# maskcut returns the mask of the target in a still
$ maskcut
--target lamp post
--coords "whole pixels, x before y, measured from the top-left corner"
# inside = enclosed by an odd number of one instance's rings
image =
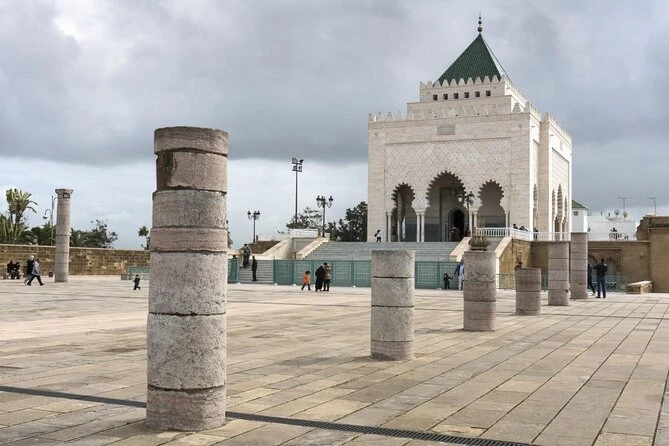
[[[470,205],[473,204],[475,196],[473,192],[467,192],[463,189],[457,194],[457,198],[460,203],[465,205],[467,210],[467,216],[468,220],[467,225],[468,228],[471,232],[472,229],[470,225],[471,221],[470,209]],[[466,230],[464,235],[462,236],[466,236]]]
[[[291,170],[295,172],[295,201],[294,224],[294,229],[297,224],[298,218],[298,173],[302,172],[303,159],[298,159],[293,156],[292,161],[293,166]]]
[[[250,210],[247,212],[247,216],[249,220],[253,220],[253,239],[252,243],[255,243],[256,239],[256,230],[255,232],[256,226],[256,222],[260,217],[260,211],[256,211],[258,210],[251,212]]]
[[[325,236],[325,230],[326,212],[326,208],[328,208],[332,207],[333,201],[333,197],[331,196],[327,199],[323,196],[317,196],[316,201],[317,201],[317,205],[318,207],[323,209],[323,219],[322,234],[324,238]]]
[[[56,197],[52,195],[51,200],[51,207],[50,209],[46,209],[42,218],[46,221],[48,218],[49,222],[50,236],[49,242],[49,245],[53,245],[54,241],[54,235],[53,214],[55,205]]]

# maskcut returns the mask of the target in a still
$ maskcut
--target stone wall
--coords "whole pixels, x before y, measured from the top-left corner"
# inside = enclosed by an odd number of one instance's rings
[[[532,262],[532,242],[517,239],[513,239],[501,255],[499,261],[499,270],[500,274],[514,274],[518,259],[520,259],[524,268],[537,267]]]
[[[132,266],[149,266],[149,251],[143,250],[128,250],[93,248],[82,248],[70,247],[70,254],[69,275],[119,275],[125,272],[126,268]],[[6,245],[0,244],[0,260],[2,264],[3,271],[6,271],[6,264],[12,259],[20,263],[22,275],[25,271],[26,260],[30,254],[40,259],[42,274],[45,277],[54,270],[55,254],[55,246],[15,245]]]

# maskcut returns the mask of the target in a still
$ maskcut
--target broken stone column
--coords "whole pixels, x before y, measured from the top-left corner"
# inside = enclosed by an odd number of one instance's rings
[[[464,253],[464,277],[463,294],[464,298],[463,327],[465,331],[494,331],[496,326],[496,275],[495,264],[496,260],[494,252],[472,250]]]
[[[516,298],[516,315],[539,315],[541,311],[541,268],[519,268],[515,270]]]
[[[68,282],[69,278],[69,263],[70,241],[70,222],[71,196],[73,189],[62,189],[55,189],[57,196],[56,225],[56,242],[55,251],[54,282]]]
[[[414,251],[402,250],[372,250],[371,328],[371,358],[382,360],[413,360],[413,351],[414,329],[413,321],[414,315],[414,287],[415,255]]]
[[[552,242],[549,244],[548,265],[548,305],[555,306],[568,306],[570,297],[569,280],[569,242],[564,241]]]
[[[198,431],[220,427],[225,423],[226,393],[226,333],[227,249],[226,206],[228,138],[227,132],[214,129],[186,127],[157,128],[154,137],[154,151],[157,156],[157,189],[153,197],[153,220],[151,234],[149,309],[147,332],[147,376],[148,380],[146,422],[149,427],[164,430]]]
[[[572,299],[588,299],[587,269],[588,241],[588,233],[571,233],[570,252],[570,290]]]

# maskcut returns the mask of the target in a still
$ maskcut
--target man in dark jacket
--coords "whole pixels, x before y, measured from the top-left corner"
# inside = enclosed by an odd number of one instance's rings
[[[255,256],[252,256],[251,268],[252,272],[252,281],[257,281],[257,275],[256,277],[258,264],[256,259]]]
[[[26,274],[24,280],[24,284],[27,284],[28,281],[32,276],[34,264],[34,256],[30,255],[28,261],[27,259],[26,268]]]
[[[601,262],[594,267],[596,273],[597,281],[597,298],[600,298],[600,291],[603,298],[606,298],[606,276],[608,268],[606,264],[604,263],[604,259],[601,259]]]

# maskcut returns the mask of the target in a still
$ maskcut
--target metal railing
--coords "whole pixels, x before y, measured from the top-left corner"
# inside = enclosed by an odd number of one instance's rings
[[[532,232],[528,230],[524,230],[513,228],[475,228],[474,231],[475,235],[483,235],[483,236],[496,238],[511,237],[517,239],[531,241],[570,241],[570,232]]]

